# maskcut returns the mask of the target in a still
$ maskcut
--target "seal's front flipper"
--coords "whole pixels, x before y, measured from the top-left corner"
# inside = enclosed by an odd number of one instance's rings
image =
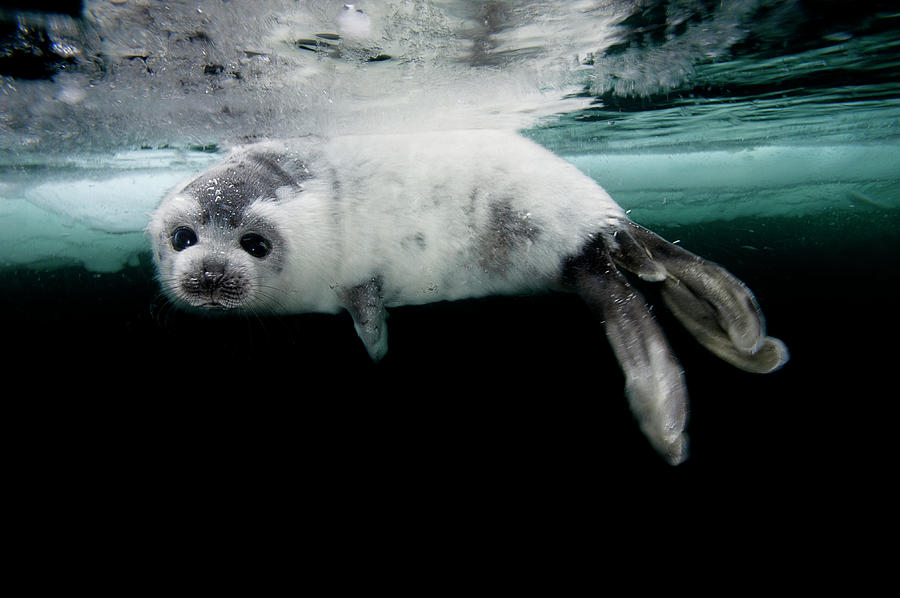
[[[372,360],[376,362],[383,358],[387,351],[388,345],[386,321],[387,313],[383,305],[380,280],[376,277],[365,282],[344,290],[342,298],[345,307],[353,319],[355,328],[366,349]]]
[[[681,248],[636,224],[629,222],[628,230],[638,245],[669,273],[663,287],[663,298],[670,310],[700,342],[719,357],[746,371],[763,373],[773,371],[783,365],[789,357],[785,346],[780,340],[766,336],[764,318],[754,295],[743,283],[721,267]]]
[[[641,295],[634,290],[616,268],[607,250],[598,246],[589,249],[570,265],[567,275],[572,285],[587,303],[604,321],[606,334],[625,376],[627,398],[642,430],[656,450],[675,465],[687,458],[687,439],[684,433],[687,415],[687,394],[680,365],[671,351],[662,331],[649,311]]]

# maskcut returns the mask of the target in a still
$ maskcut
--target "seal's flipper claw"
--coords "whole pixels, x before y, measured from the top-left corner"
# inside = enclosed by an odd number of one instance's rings
[[[787,349],[783,342],[773,337],[763,337],[758,350],[752,354],[737,349],[730,338],[719,324],[716,312],[710,303],[697,297],[687,286],[674,279],[668,279],[663,284],[661,295],[669,310],[676,316],[699,343],[723,360],[745,371],[756,373],[768,373],[776,370],[786,363],[789,357]]]
[[[354,326],[368,353],[372,360],[376,362],[383,358],[388,348],[388,342],[386,321],[387,313],[382,302],[381,291],[381,285],[377,277],[368,281],[344,290],[342,299],[354,322]]]
[[[664,280],[667,276],[667,272],[664,266],[654,259],[649,249],[642,244],[635,235],[631,227],[622,227],[613,233],[613,242],[609,244],[610,255],[615,263],[645,280],[657,282]]]
[[[681,284],[685,285],[697,302],[706,302],[711,308],[707,313],[726,334],[737,351],[750,355],[760,352],[766,344],[765,327],[762,313],[751,291],[739,280],[721,267],[679,247],[638,225],[630,223],[633,233],[670,275]],[[689,303],[686,311],[692,312],[697,305]]]
[[[672,464],[682,463],[687,456],[687,438],[684,432],[687,415],[687,394],[681,367],[668,345],[662,331],[649,311],[641,295],[634,290],[616,268],[605,249],[591,250],[590,262],[584,259],[571,270],[574,287],[591,308],[597,311],[604,322],[606,334],[625,376],[627,398],[642,430],[656,450]]]

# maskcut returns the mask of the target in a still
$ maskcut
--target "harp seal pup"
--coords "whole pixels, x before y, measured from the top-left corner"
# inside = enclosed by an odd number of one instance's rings
[[[782,341],[766,336],[762,313],[749,289],[724,269],[672,244],[630,220],[604,189],[569,163],[515,132],[476,131],[270,140],[238,148],[222,162],[167,196],[157,209],[148,228],[162,290],[175,305],[206,312],[236,310],[285,314],[347,310],[372,360],[380,360],[387,351],[386,307],[551,289],[575,291],[598,313],[625,377],[627,398],[640,426],[655,449],[674,465],[686,459],[687,394],[681,368],[646,304],[619,269],[662,285],[662,299],[700,343],[724,360],[751,372],[773,372],[789,358]]]

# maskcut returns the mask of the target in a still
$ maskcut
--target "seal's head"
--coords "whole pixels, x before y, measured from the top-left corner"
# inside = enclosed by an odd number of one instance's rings
[[[283,153],[267,152],[264,147],[236,153],[223,163],[168,196],[156,211],[148,228],[162,288],[167,296],[178,306],[213,311],[220,310],[269,308],[276,299],[267,289],[278,288],[278,278],[284,266],[290,240],[278,223],[278,203],[302,192],[302,182],[310,176],[303,163]]]

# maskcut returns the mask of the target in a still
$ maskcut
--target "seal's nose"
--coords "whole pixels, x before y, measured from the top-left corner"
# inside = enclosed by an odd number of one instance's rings
[[[206,258],[202,264],[202,271],[199,282],[201,290],[209,292],[214,290],[218,287],[225,275],[225,269],[226,265],[225,261],[217,258]]]

